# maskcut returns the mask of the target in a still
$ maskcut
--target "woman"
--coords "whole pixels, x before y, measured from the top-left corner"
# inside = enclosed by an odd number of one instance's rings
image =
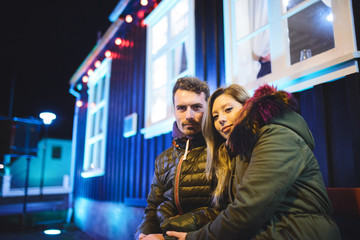
[[[170,232],[166,234],[183,239],[228,239],[341,239],[338,228],[331,218],[332,211],[316,158],[313,154],[314,141],[310,131],[304,119],[295,112],[296,102],[292,95],[283,91],[279,91],[268,85],[263,86],[256,90],[253,97],[248,100],[244,106],[231,92],[239,86],[232,85],[225,89],[220,89],[214,92],[208,102],[208,111],[204,121],[203,132],[209,146],[208,151],[208,174],[215,174],[218,178],[218,184],[213,196],[216,204],[222,198],[229,194],[231,203],[216,219],[199,230],[187,233]],[[221,143],[226,141],[226,148]],[[219,139],[218,134],[222,136],[223,140]]]

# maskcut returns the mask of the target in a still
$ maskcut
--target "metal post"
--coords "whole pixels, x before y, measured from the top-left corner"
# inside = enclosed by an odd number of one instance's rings
[[[28,193],[29,177],[30,163],[31,157],[27,157],[26,160],[27,161],[26,166],[25,186],[24,191],[23,207],[22,222],[22,227],[24,230],[25,224],[26,226],[27,210],[27,201]]]
[[[43,196],[44,178],[45,171],[46,155],[47,142],[48,134],[48,125],[46,124],[44,124],[45,130],[44,136],[43,141],[44,139],[43,146],[42,164],[41,167],[40,186],[40,198],[44,197]]]

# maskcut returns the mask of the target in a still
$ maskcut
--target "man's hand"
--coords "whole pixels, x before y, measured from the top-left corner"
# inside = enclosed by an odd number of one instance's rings
[[[138,238],[138,240],[142,240],[148,235],[146,235],[142,233],[141,232]]]
[[[166,233],[168,236],[177,237],[178,239],[179,240],[185,240],[187,233],[185,232],[167,231]]]
[[[143,234],[144,237],[142,239],[141,235],[142,236],[140,233],[139,240],[164,240],[164,238],[162,234],[153,234],[145,235]]]

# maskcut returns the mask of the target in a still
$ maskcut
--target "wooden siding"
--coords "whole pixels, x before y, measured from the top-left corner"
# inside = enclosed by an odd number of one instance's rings
[[[110,41],[108,48],[115,52],[115,56],[112,62],[112,70],[110,82],[109,108],[105,176],[90,178],[81,178],[81,173],[83,165],[86,118],[86,108],[81,108],[78,112],[76,122],[77,126],[76,135],[76,153],[74,198],[83,197],[100,201],[123,202],[129,205],[138,206],[144,206],[152,179],[154,168],[154,160],[162,151],[171,146],[171,133],[145,140],[140,130],[144,125],[145,79],[146,35],[146,28],[138,26],[128,27],[124,26],[114,38],[119,36],[133,43],[132,47],[118,47]],[[195,0],[196,32],[196,75],[201,79],[207,81],[213,90],[224,83],[224,61],[223,40],[222,1],[217,0],[205,1]],[[123,138],[123,117],[135,112],[138,114],[137,134],[128,138]],[[86,88],[81,92],[82,100],[86,102]]]

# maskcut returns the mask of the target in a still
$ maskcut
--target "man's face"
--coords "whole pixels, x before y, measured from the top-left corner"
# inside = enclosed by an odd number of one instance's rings
[[[202,92],[198,94],[194,92],[186,90],[179,89],[175,92],[174,99],[174,111],[177,125],[180,131],[187,136],[193,136],[201,131],[201,125],[203,114],[205,110],[206,104],[205,98],[205,94]]]

